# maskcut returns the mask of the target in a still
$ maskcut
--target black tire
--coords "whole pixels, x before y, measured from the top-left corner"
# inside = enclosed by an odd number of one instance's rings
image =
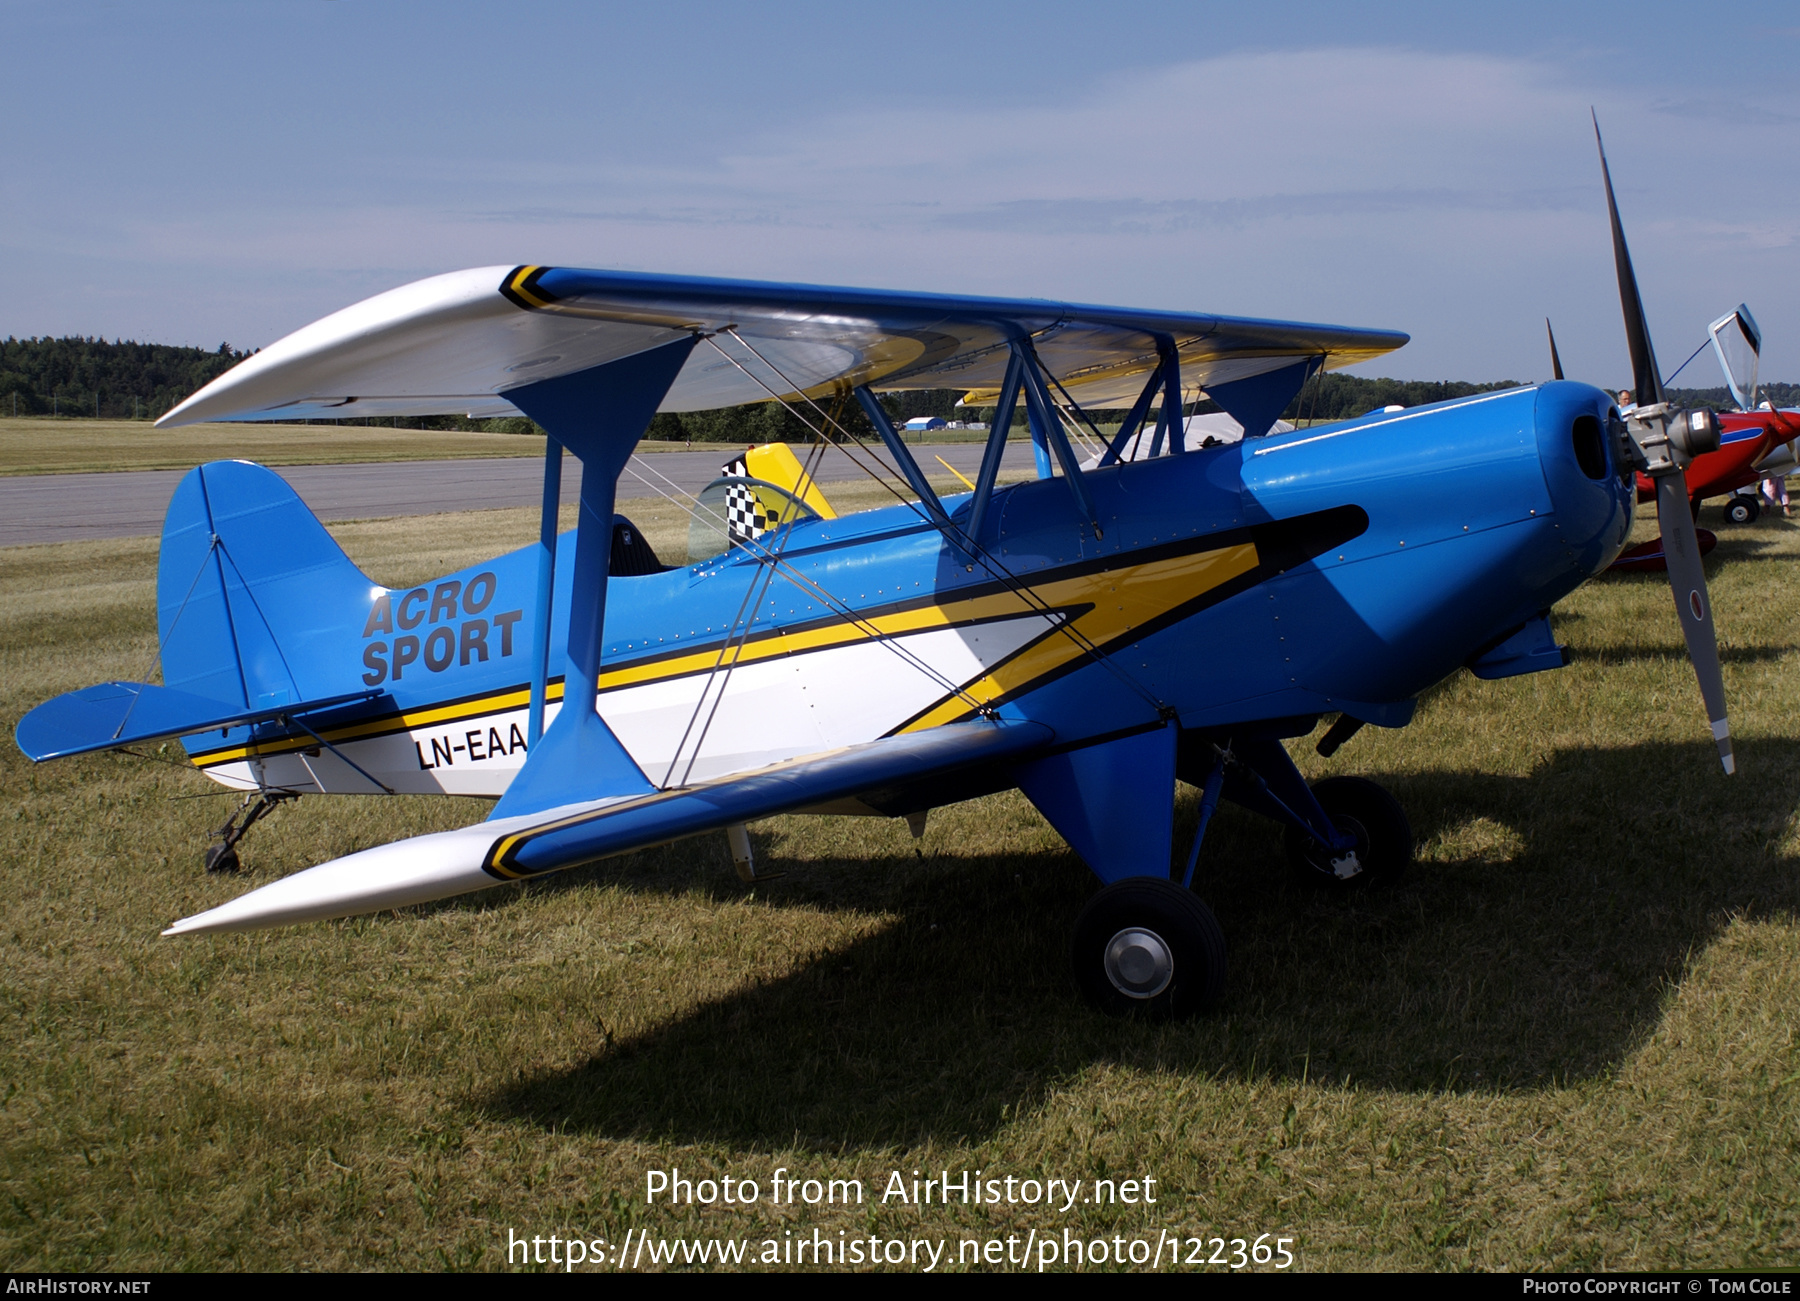
[[[218,874],[235,873],[240,870],[240,861],[235,849],[217,845],[207,848],[204,857],[204,864],[206,872]]]
[[[1752,523],[1760,516],[1760,504],[1754,497],[1738,494],[1729,498],[1724,510],[1724,517],[1728,522],[1739,525]]]
[[[1225,940],[1216,919],[1206,904],[1174,881],[1143,876],[1116,882],[1101,889],[1087,904],[1076,923],[1072,956],[1075,978],[1089,1004],[1110,1015],[1162,1019],[1189,1017],[1213,1007],[1223,995],[1226,976]]]
[[[1411,826],[1402,807],[1382,786],[1363,778],[1344,776],[1324,779],[1312,785],[1312,792],[1338,829],[1357,838],[1356,852],[1360,869],[1347,878],[1340,875],[1335,856],[1297,828],[1287,828],[1286,855],[1297,877],[1306,883],[1338,890],[1355,890],[1395,879],[1403,873],[1414,855]]]

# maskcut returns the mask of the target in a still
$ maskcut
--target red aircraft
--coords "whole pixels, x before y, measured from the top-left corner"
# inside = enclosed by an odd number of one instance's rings
[[[1757,409],[1720,413],[1721,447],[1694,460],[1695,475],[1688,482],[1693,503],[1750,487],[1763,479],[1796,472],[1796,457],[1792,443],[1800,434],[1800,411],[1775,409],[1770,403]],[[1733,523],[1748,523],[1758,517],[1757,497],[1745,493],[1726,505],[1726,519]],[[1654,500],[1654,487],[1640,474],[1638,486],[1639,501]]]
[[[1691,507],[1697,517],[1702,501],[1728,495],[1724,516],[1728,522],[1739,524],[1753,522],[1761,512],[1758,496],[1740,491],[1768,478],[1800,471],[1793,441],[1800,437],[1800,411],[1776,409],[1772,403],[1756,404],[1761,335],[1747,306],[1742,305],[1709,325],[1708,337],[1739,410],[1718,413],[1722,433],[1718,450],[1695,456],[1686,471]],[[1661,570],[1664,566],[1661,537],[1624,550],[1610,568],[1625,571]],[[1637,475],[1638,502],[1655,501],[1655,486],[1649,478]],[[1716,546],[1716,536],[1707,530],[1696,530],[1702,556]],[[1562,370],[1552,332],[1550,339],[1553,369],[1559,378]],[[1631,401],[1629,393],[1620,394],[1622,407]]]

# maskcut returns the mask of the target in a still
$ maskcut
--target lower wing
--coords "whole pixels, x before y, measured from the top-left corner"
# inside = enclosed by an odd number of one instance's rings
[[[1035,722],[974,719],[809,756],[702,784],[639,795],[600,799],[412,838],[355,853],[294,874],[206,912],[175,922],[164,935],[243,931],[353,915],[423,903],[573,867],[733,824],[845,799],[996,761],[1016,762],[1047,748],[1055,737],[1050,727]]]

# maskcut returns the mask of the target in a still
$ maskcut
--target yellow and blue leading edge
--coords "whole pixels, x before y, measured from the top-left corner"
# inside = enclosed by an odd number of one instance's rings
[[[252,929],[399,907],[556,871],[685,836],[791,811],[900,816],[1011,787],[1022,788],[1104,884],[1077,928],[1076,976],[1102,1008],[1177,1013],[1211,1005],[1224,987],[1223,942],[1210,912],[1187,889],[1198,847],[1171,843],[1176,781],[1202,787],[1204,820],[1224,797],[1282,821],[1297,869],[1333,887],[1400,871],[1412,852],[1406,815],[1373,783],[1340,777],[1308,789],[1282,746],[1334,714],[1333,749],[1362,724],[1404,727],[1421,692],[1463,666],[1490,678],[1560,667],[1546,612],[1620,552],[1633,516],[1632,446],[1605,391],[1564,381],[1285,433],[1266,433],[1311,374],[1378,356],[1406,342],[1398,333],[1163,312],[536,267],[492,267],[434,277],[349,307],[265,349],[184,402],[160,423],[457,413],[530,416],[581,461],[580,525],[560,541],[548,514],[543,542],[403,592],[371,583],[278,477],[249,463],[211,463],[187,474],[169,507],[158,582],[163,684],[112,683],[57,698],[24,718],[17,740],[36,759],[179,735],[197,767],[225,784],[262,794],[432,792],[498,797],[487,822],[352,853],[170,926],[170,935]],[[797,464],[747,460],[699,497],[687,563],[663,564],[614,513],[615,483],[654,413],[786,401],[824,429],[827,410],[860,401],[915,501],[837,518]],[[938,497],[874,394],[952,386],[998,408],[974,491]],[[1200,449],[1184,446],[1181,406],[1204,395],[1244,425],[1243,441]],[[1066,428],[1097,407],[1129,412],[1109,451],[1083,470]],[[1036,481],[995,486],[1009,428],[1023,420],[1039,461]],[[1121,462],[1116,452],[1154,426],[1155,456]]]

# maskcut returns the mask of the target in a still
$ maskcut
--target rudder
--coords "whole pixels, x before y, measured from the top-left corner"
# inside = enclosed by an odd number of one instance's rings
[[[340,643],[345,625],[366,615],[373,586],[284,479],[264,467],[245,461],[218,461],[195,468],[180,480],[165,515],[156,598],[164,685],[252,710],[328,697],[361,685],[333,679],[325,650]]]

